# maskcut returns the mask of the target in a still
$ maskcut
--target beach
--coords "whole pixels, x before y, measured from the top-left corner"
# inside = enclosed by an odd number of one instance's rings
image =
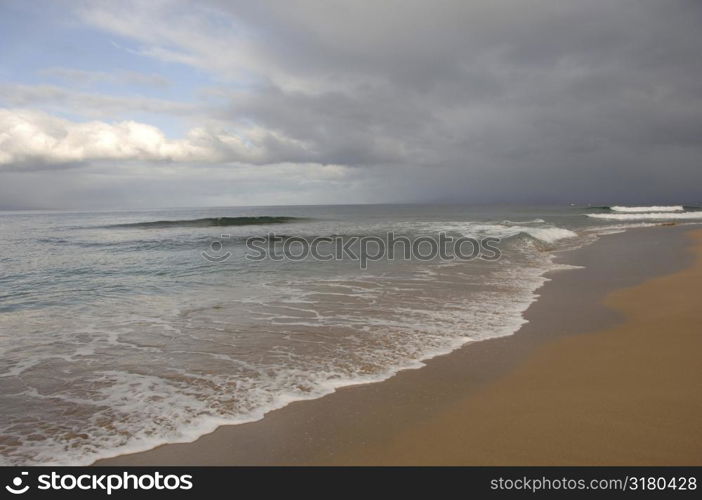
[[[165,466],[462,466],[702,465],[702,168],[702,36],[702,2],[532,0],[420,2],[247,2],[158,0],[68,2],[1,0],[0,123],[0,466],[8,468],[8,492],[22,494],[28,467]],[[686,489],[663,473],[667,489]]]
[[[698,360],[702,347],[702,310],[699,289],[702,272],[702,231],[672,226],[632,230],[603,237],[592,245],[559,254],[558,260],[581,268],[553,272],[524,316],[529,321],[514,335],[472,342],[449,354],[429,359],[421,369],[402,371],[386,381],[343,388],[318,400],[294,402],[256,422],[221,427],[191,443],[164,445],[149,451],[98,461],[99,465],[702,465],[702,371]]]

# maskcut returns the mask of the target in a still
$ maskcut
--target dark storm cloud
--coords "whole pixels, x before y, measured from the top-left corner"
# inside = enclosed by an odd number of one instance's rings
[[[220,7],[262,29],[262,53],[271,65],[295,82],[286,89],[286,79],[273,80],[255,96],[233,101],[226,115],[234,121],[239,115],[313,145],[313,160],[362,166],[403,164],[405,174],[417,179],[416,190],[407,185],[408,196],[425,197],[425,191],[454,198],[548,198],[559,201],[643,198],[657,192],[659,197],[700,197],[697,187],[702,179],[702,57],[702,3],[690,1],[597,1],[579,2],[519,1],[485,2],[392,2],[325,6],[316,2],[253,7],[223,2]],[[434,174],[424,174],[421,169],[434,169]]]

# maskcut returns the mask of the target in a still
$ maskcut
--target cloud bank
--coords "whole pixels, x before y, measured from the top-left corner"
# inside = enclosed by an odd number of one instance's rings
[[[280,138],[269,132],[256,128],[247,129],[245,137],[195,127],[182,139],[170,141],[158,127],[132,121],[109,123],[94,121],[77,123],[40,112],[28,110],[0,109],[0,165],[35,166],[86,163],[105,160],[210,163],[215,162],[272,163],[276,161],[269,153],[274,150],[289,147],[292,152],[296,148],[303,152],[303,148],[293,141]]]

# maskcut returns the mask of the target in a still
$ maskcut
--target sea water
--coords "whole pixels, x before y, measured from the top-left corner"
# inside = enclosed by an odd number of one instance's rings
[[[600,235],[669,221],[702,219],[702,212],[690,207],[502,207],[369,205],[345,206],[222,208],[100,212],[0,212],[0,464],[88,464],[100,458],[152,448],[162,443],[190,441],[220,425],[254,421],[289,402],[320,397],[346,385],[380,381],[403,369],[422,367],[422,361],[475,341],[513,334],[524,322],[523,313],[536,299],[549,271],[568,268],[554,262],[556,254],[591,242]],[[248,260],[246,239],[274,234],[312,239],[319,237],[383,237],[390,232],[408,237],[498,238],[500,259],[378,259],[362,269],[354,259]]]

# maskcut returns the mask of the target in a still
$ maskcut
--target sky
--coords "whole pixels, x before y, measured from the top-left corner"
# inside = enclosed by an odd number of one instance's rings
[[[387,0],[128,1],[0,0],[0,209],[121,209],[158,207],[356,203],[508,203],[647,204],[702,203],[702,4],[699,0]]]

